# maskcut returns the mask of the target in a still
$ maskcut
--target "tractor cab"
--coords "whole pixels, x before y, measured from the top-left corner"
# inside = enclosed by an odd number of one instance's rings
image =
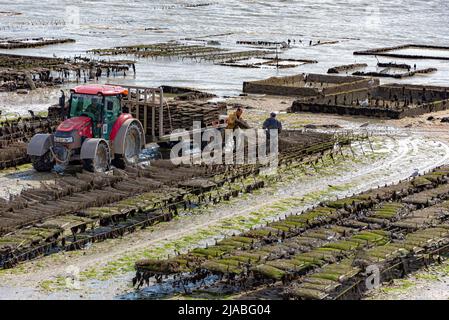
[[[112,129],[115,122],[122,113],[121,102],[121,97],[128,94],[127,90],[121,87],[101,85],[90,85],[86,86],[78,86],[71,90],[71,96],[69,102],[69,108],[67,118],[71,119],[79,117],[86,117],[91,120],[92,136],[94,138],[101,138],[109,140]]]

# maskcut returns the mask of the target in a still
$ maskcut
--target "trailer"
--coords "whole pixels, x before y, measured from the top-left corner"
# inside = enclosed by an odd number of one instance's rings
[[[191,127],[189,128],[177,126],[173,121],[176,116],[176,108],[167,101],[164,96],[164,91],[162,87],[149,87],[126,85],[120,85],[128,91],[128,95],[122,98],[122,108],[136,119],[141,122],[145,133],[146,141],[150,143],[165,143],[170,141],[170,137],[180,137],[180,134],[174,134],[174,130],[184,129],[191,134],[195,133],[199,130],[202,132],[209,128],[223,128],[226,126],[223,120],[224,114],[217,110],[217,117],[210,122],[202,123],[201,129]],[[115,84],[110,84],[115,86]]]

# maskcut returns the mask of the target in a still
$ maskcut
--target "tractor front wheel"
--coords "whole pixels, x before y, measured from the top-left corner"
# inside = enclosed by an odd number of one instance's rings
[[[31,158],[32,164],[35,170],[39,172],[48,172],[52,170],[54,166],[55,162],[52,156],[50,151],[47,151],[46,153],[41,156],[31,156]]]
[[[99,143],[96,150],[95,158],[93,159],[83,159],[83,166],[84,170],[88,170],[87,171],[100,173],[105,172],[109,169],[109,151],[107,145],[104,143]]]

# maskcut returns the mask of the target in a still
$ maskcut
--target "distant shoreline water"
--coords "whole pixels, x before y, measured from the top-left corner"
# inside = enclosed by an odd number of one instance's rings
[[[172,1],[135,1],[125,2],[116,0],[80,2],[45,0],[38,2],[27,0],[17,3],[1,0],[0,7],[2,12],[18,13],[0,15],[0,38],[11,37],[72,37],[78,42],[32,49],[4,50],[0,52],[63,57],[85,54],[86,50],[94,48],[108,48],[113,46],[160,42],[199,37],[203,39],[218,41],[222,47],[240,50],[249,49],[235,44],[240,40],[286,41],[290,39],[295,41],[292,48],[282,53],[283,57],[319,60],[317,64],[300,66],[292,69],[254,69],[236,68],[176,59],[140,59],[137,64],[137,74],[135,79],[129,78],[124,81],[140,85],[154,86],[162,84],[194,87],[224,96],[240,94],[243,81],[259,79],[268,77],[310,72],[325,73],[329,67],[351,63],[365,63],[374,67],[378,61],[372,56],[354,56],[352,51],[408,43],[449,45],[449,28],[446,14],[449,4],[445,1],[389,1],[383,0],[375,2],[363,0],[342,1],[320,0],[284,1]],[[429,76],[423,76],[406,79],[406,83],[449,84],[449,66],[445,61],[431,60],[414,61],[395,59],[398,63],[417,63],[421,68],[436,67],[439,71]],[[306,44],[310,41],[335,40],[339,43],[311,47]],[[383,62],[388,62],[392,59],[377,58]]]

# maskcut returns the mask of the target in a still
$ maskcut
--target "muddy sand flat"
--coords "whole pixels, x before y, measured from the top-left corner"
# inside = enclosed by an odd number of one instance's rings
[[[131,297],[145,293],[135,292],[131,285],[135,261],[144,257],[165,257],[170,254],[214,242],[225,234],[239,232],[258,224],[260,220],[254,222],[254,214],[271,205],[279,209],[279,202],[283,202],[284,209],[262,214],[263,219],[271,220],[285,212],[299,211],[330,197],[341,196],[363,191],[387,183],[393,183],[408,177],[417,170],[423,172],[449,162],[449,136],[435,132],[444,131],[446,123],[437,123],[436,128],[423,117],[398,120],[369,120],[365,118],[356,119],[329,115],[294,114],[285,118],[286,122],[291,122],[291,127],[300,128],[307,124],[335,124],[347,129],[357,128],[366,123],[370,123],[364,130],[381,127],[389,127],[391,134],[381,135],[374,140],[374,154],[370,153],[368,144],[361,144],[354,147],[360,158],[342,158],[340,164],[288,178],[285,183],[264,189],[260,193],[244,198],[238,198],[227,204],[181,216],[173,221],[157,225],[148,230],[139,231],[121,238],[93,244],[84,250],[69,252],[63,252],[22,264],[13,269],[0,271],[2,299],[17,298],[83,298],[106,298]],[[285,98],[273,97],[242,97],[231,100],[239,103],[251,105],[254,109],[247,110],[245,114],[256,123],[260,122],[271,109],[283,110],[290,105]],[[26,170],[22,173],[14,173],[0,180],[2,188],[14,188],[14,180],[19,187],[28,180],[40,180],[32,170]],[[80,287],[70,286],[74,269],[80,282]],[[416,126],[417,131],[406,128],[410,123]],[[443,117],[446,113],[438,113],[433,117]],[[242,220],[245,227],[241,230]]]
[[[150,230],[136,232],[121,239],[116,239],[94,244],[85,250],[60,253],[22,264],[13,269],[0,272],[3,293],[1,298],[114,298],[136,294],[131,287],[134,262],[142,257],[155,256],[163,257],[169,254],[210,243],[230,232],[242,232],[240,225],[244,224],[246,229],[250,227],[254,213],[262,210],[267,207],[279,208],[279,202],[284,200],[284,209],[262,214],[268,221],[284,211],[297,211],[331,197],[346,195],[372,188],[385,183],[392,183],[409,176],[417,169],[424,171],[449,161],[449,146],[443,141],[416,136],[412,137],[384,137],[376,143],[374,157],[363,155],[362,150],[370,150],[367,144],[355,147],[360,158],[356,161],[348,159],[342,160],[341,167],[333,167],[334,170],[325,169],[292,178],[287,183],[275,186],[247,199],[239,198],[227,205],[212,207],[208,211],[180,217],[171,222],[159,224]],[[80,274],[80,288],[75,288],[66,285],[72,276],[73,270]],[[431,158],[424,156],[430,152],[435,156]],[[289,202],[293,198],[301,200]]]

